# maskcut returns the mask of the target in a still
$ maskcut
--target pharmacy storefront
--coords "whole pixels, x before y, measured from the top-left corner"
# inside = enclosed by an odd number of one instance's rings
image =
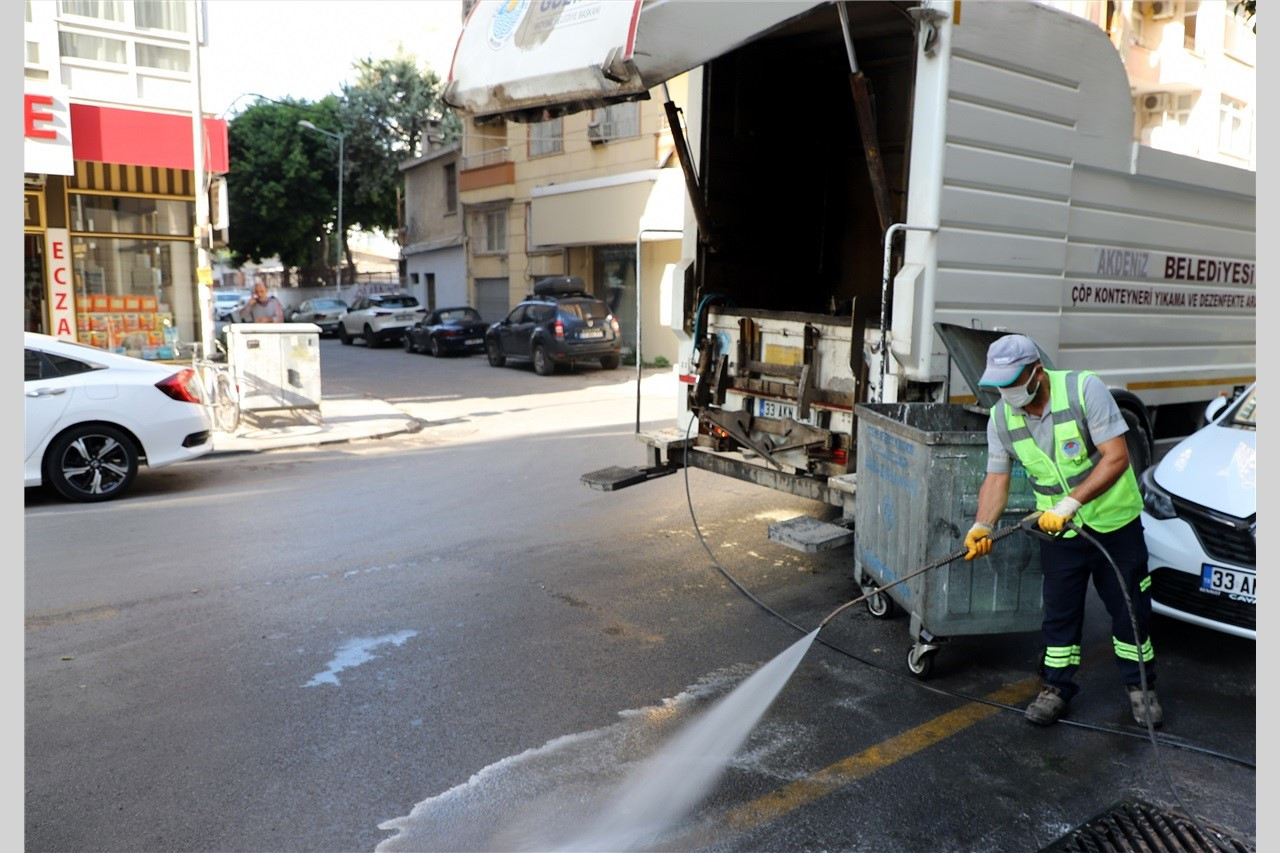
[[[191,116],[73,103],[62,92],[24,92],[24,329],[147,358],[172,357],[171,340],[194,341],[202,338],[196,244],[196,195]],[[228,171],[226,121],[204,119],[206,176]]]

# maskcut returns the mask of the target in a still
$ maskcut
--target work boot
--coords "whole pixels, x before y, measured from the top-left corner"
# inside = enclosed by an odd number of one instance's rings
[[[1063,696],[1060,688],[1045,684],[1038,696],[1027,707],[1025,713],[1026,719],[1033,724],[1044,726],[1054,723],[1064,714],[1068,702]]]
[[[1145,726],[1149,719],[1152,726],[1158,728],[1163,724],[1163,713],[1154,687],[1148,687],[1147,692],[1148,701],[1144,704],[1142,687],[1138,685],[1126,685],[1133,715],[1136,722]]]

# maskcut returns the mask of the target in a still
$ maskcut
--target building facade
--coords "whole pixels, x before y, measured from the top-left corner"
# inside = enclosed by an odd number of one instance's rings
[[[663,295],[679,262],[684,210],[684,187],[659,89],[649,98],[530,124],[510,122],[465,122],[458,176],[458,193],[465,222],[468,295],[486,319],[500,319],[530,291],[534,282],[549,275],[579,275],[594,294],[607,302],[623,328],[624,354],[634,356],[638,345],[645,363],[661,357],[674,364],[679,351],[676,335],[662,317]],[[682,75],[666,85],[676,104],[685,102],[687,79]]]
[[[1256,38],[1251,22],[1236,12],[1236,0],[1059,0],[1050,4],[1087,19],[1107,31],[1120,54],[1128,75],[1134,104],[1134,138],[1152,147],[1256,171]]]
[[[403,276],[406,286],[430,310],[469,304],[466,252],[462,210],[458,189],[458,174],[461,144],[455,143],[400,164],[405,186],[405,206],[402,242]],[[476,306],[485,320],[498,320],[502,306]]]
[[[172,357],[172,340],[193,341],[204,339],[209,287],[211,271],[201,264],[202,252],[213,245],[217,233],[197,225],[209,221],[226,228],[218,216],[218,177],[228,171],[226,122],[205,116],[199,108],[199,43],[203,3],[190,0],[64,0],[26,3],[24,25],[24,328],[147,358]],[[213,199],[204,218],[196,206],[201,195]]]

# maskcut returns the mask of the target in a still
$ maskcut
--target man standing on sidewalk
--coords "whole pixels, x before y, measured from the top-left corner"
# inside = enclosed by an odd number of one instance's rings
[[[253,296],[245,307],[241,311],[242,321],[252,323],[284,323],[283,305],[273,296],[269,296],[265,283],[258,282],[254,285]]]

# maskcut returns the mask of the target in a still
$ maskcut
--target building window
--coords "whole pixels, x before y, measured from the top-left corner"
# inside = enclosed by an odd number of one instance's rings
[[[124,23],[125,17],[125,7],[124,0],[64,0],[61,4],[61,10],[63,14],[74,15]]]
[[[176,32],[187,32],[187,3],[183,0],[135,0],[134,11],[136,26],[141,29],[158,29]]]
[[[416,285],[419,283],[419,273],[413,272],[415,273],[410,273],[410,280],[411,284]]]
[[[1199,0],[1185,0],[1183,21],[1184,25],[1184,49],[1197,53],[1196,46],[1197,19]]]
[[[177,72],[189,72],[190,53],[188,50],[141,43],[137,43],[136,48],[136,61],[138,66]]]
[[[1246,103],[1227,96],[1222,96],[1220,106],[1220,121],[1219,146],[1221,151],[1232,156],[1247,160],[1252,156],[1253,121]]]
[[[638,136],[640,131],[640,111],[638,102],[614,104],[604,109],[596,109],[593,113],[593,118],[588,127],[588,137],[593,140],[605,141],[629,138]]]
[[[535,157],[544,156],[563,152],[563,121],[560,117],[551,120],[536,123],[529,125],[529,157]]]
[[[445,210],[447,214],[456,214],[458,201],[457,178],[457,169],[456,164],[451,163],[445,165],[443,170],[444,178]]]
[[[1197,99],[1195,93],[1182,93],[1156,92],[1139,96],[1140,111],[1143,118],[1140,139],[1143,143],[1165,150],[1195,155],[1197,150],[1188,128],[1192,111]]]
[[[126,63],[126,43],[122,40],[68,32],[60,32],[58,37],[62,56],[122,65]]]
[[[1224,29],[1224,50],[1226,54],[1240,61],[1250,65],[1255,64],[1256,54],[1256,37],[1245,18],[1232,12],[1233,4],[1229,2]]]
[[[70,207],[72,230],[85,233],[106,234],[158,235],[179,237],[191,235],[194,225],[194,203],[188,201],[145,197],[134,197],[73,193],[70,197]]]
[[[25,41],[25,64],[38,65],[40,61],[39,42]]]
[[[475,212],[473,220],[472,236],[476,253],[504,253],[507,247],[507,210],[503,208],[483,208]]]

